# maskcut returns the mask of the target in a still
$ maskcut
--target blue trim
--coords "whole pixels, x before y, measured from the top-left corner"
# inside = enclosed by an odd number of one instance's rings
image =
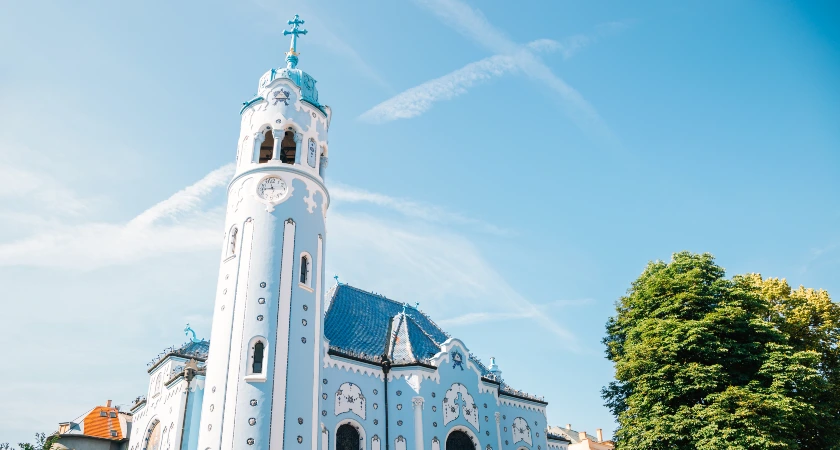
[[[264,100],[264,98],[260,96],[258,96],[246,102],[243,102],[243,106],[240,111],[240,116],[243,112],[245,112],[243,111],[256,102]]]

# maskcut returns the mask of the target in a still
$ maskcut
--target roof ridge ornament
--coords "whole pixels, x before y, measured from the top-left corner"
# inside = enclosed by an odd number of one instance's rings
[[[296,14],[293,20],[288,21],[288,25],[292,26],[291,30],[284,30],[283,35],[285,36],[292,35],[289,52],[286,54],[287,68],[291,69],[295,69],[298,63],[298,54],[296,50],[297,40],[299,35],[306,35],[309,31],[300,29],[300,25],[306,23],[298,17],[300,16]]]
[[[185,334],[185,335],[190,336],[190,338],[191,342],[195,343],[200,342],[197,338],[195,331],[190,327],[190,326],[188,322],[184,330]]]

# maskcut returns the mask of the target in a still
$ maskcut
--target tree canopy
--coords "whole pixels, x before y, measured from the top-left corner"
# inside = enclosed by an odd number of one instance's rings
[[[603,397],[617,419],[616,442],[620,450],[697,449],[840,449],[840,307],[823,291],[801,288],[793,291],[784,279],[764,279],[756,273],[728,278],[710,254],[675,253],[670,262],[652,261],[616,304],[616,315],[607,322],[606,355],[615,365],[615,381],[603,389]]]

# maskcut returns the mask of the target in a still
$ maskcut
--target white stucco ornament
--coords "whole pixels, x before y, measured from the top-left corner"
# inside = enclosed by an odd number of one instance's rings
[[[352,383],[342,383],[335,395],[335,416],[350,411],[365,420],[366,408],[366,400],[359,387]]]
[[[478,416],[477,407],[473,398],[463,384],[455,383],[445,393],[442,406],[444,413],[444,426],[458,418],[463,410],[465,420],[473,426],[476,430],[480,430],[480,424]]]
[[[514,444],[521,441],[525,442],[529,445],[532,445],[531,431],[530,427],[525,419],[521,417],[518,417],[514,419],[512,426],[513,438]]]

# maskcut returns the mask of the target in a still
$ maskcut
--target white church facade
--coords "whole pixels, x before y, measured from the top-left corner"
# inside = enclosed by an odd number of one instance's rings
[[[102,433],[116,438],[109,427],[119,426],[120,445],[112,450],[567,450],[570,440],[562,434],[549,433],[544,399],[513,389],[505,383],[493,358],[487,367],[458,339],[450,336],[418,309],[325,277],[326,218],[331,199],[324,180],[329,156],[330,108],[320,102],[315,79],[297,67],[296,46],[303,22],[296,15],[287,34],[293,36],[286,67],[271,70],[260,77],[257,96],[242,105],[235,174],[230,183],[210,342],[193,338],[181,347],[168,349],[149,364],[149,390]],[[60,445],[70,450],[84,449],[63,444],[65,436],[86,435],[86,418],[64,424]]]

